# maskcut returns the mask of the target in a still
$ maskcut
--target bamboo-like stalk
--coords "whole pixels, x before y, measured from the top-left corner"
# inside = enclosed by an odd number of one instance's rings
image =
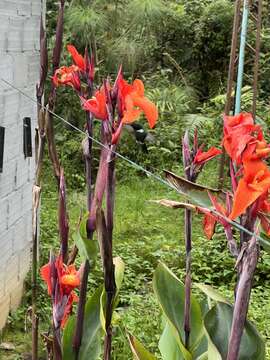
[[[36,88],[37,108],[38,128],[36,132],[35,139],[36,168],[35,173],[35,179],[32,191],[32,266],[32,360],[38,360],[38,326],[37,303],[37,286],[38,252],[38,223],[41,189],[40,183],[43,161],[45,145],[45,121],[44,112],[42,109],[42,98],[44,94],[44,88],[48,70],[48,58],[46,34],[43,23],[43,15],[41,12],[40,27],[40,76],[39,83]]]
[[[46,130],[46,134],[47,138],[49,155],[52,163],[54,172],[58,185],[60,181],[60,165],[56,149],[54,131],[52,111],[54,110],[56,94],[56,90],[53,81],[51,81],[51,87],[48,102],[45,118]],[[56,38],[54,47],[53,52],[53,56],[52,61],[53,65],[52,69],[53,73],[59,68],[62,48],[63,34],[63,26],[64,12],[65,0],[60,0],[59,7],[57,22],[56,33]]]
[[[230,60],[228,74],[228,79],[226,96],[226,100],[224,113],[227,115],[229,114],[231,107],[231,97],[233,86],[235,69],[236,49],[237,51],[238,36],[237,38],[238,33],[240,14],[241,4],[241,0],[237,0],[235,3],[234,17],[233,26],[232,38],[231,47]],[[225,166],[226,154],[223,146],[221,159],[220,164],[219,172],[218,189],[222,189],[224,181]]]
[[[76,324],[74,336],[73,341],[73,347],[75,354],[75,359],[78,359],[83,334],[84,316],[85,307],[87,294],[87,288],[88,278],[90,271],[90,263],[87,259],[84,264],[82,279],[80,287],[80,294],[78,306],[77,311]],[[83,152],[85,160],[85,164],[87,196],[87,207],[89,212],[91,211],[92,203],[92,146],[92,142],[91,138],[93,135],[93,118],[91,112],[86,112],[87,130],[87,134],[89,135],[84,143]],[[90,242],[92,241],[93,233],[92,231],[87,231],[87,236]],[[90,97],[92,92],[89,86],[89,95]]]
[[[188,350],[189,346],[189,342],[191,327],[190,322],[191,300],[191,261],[192,239],[192,211],[188,209],[185,209],[185,237],[186,259],[186,266],[185,289],[185,297],[184,318],[184,322],[185,342],[185,346]]]
[[[106,333],[104,345],[104,360],[111,360],[112,331],[111,322],[113,311],[113,304],[116,291],[115,277],[114,270],[112,248],[113,250],[113,216],[114,212],[115,192],[115,162],[116,158],[114,153],[112,151],[109,158],[107,183],[106,190],[106,216],[107,238],[107,242],[106,246],[108,263],[104,270],[104,274],[106,297],[106,316],[105,323]]]
[[[239,279],[235,302],[233,315],[233,319],[229,341],[228,349],[227,360],[237,360],[239,355],[240,346],[246,320],[248,309],[253,279],[259,256],[258,246],[257,244],[256,237],[253,236],[249,241],[246,246],[243,252],[243,256],[239,263],[240,269],[240,279]]]

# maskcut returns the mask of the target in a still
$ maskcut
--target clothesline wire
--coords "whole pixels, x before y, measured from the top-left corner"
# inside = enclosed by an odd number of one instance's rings
[[[134,168],[143,172],[150,177],[151,177],[160,183],[171,189],[176,191],[182,195],[187,196],[181,192],[178,188],[164,179],[158,175],[146,169],[142,166],[131,160],[120,153],[110,148],[104,144],[81,129],[74,125],[64,118],[40,103],[29,95],[8,81],[2,78],[0,78],[1,81],[15,90],[35,104],[40,106],[43,109],[47,111],[56,118],[83,135],[86,136],[101,147],[109,151],[110,151],[118,157],[126,162]],[[211,208],[211,212],[215,215],[225,220],[230,224],[235,227],[240,231],[242,231],[249,235],[254,237],[264,243],[266,241],[257,234],[247,229],[240,224],[235,221],[233,221],[217,211]]]

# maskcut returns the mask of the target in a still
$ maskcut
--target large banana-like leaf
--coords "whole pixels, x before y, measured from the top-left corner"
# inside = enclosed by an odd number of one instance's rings
[[[133,354],[134,360],[156,360],[156,357],[147,350],[135,337],[130,334],[127,334],[130,346],[131,349]]]
[[[220,354],[222,359],[226,359],[227,355],[228,345],[233,316],[233,306],[225,303],[217,303],[206,315],[204,319],[204,324],[211,341]],[[239,360],[265,360],[265,345],[261,336],[255,327],[250,321],[246,321],[244,332],[241,341]],[[213,355],[208,359],[215,359]]]
[[[184,347],[184,331],[183,327],[184,321],[184,307],[185,291],[184,286],[170,270],[163,264],[160,262],[154,274],[153,283],[154,291],[165,316],[175,331],[176,340],[184,356],[184,359],[192,359],[192,356],[200,344],[204,336],[204,332],[202,315],[200,305],[194,297],[191,297],[191,323],[190,346],[189,352]]]

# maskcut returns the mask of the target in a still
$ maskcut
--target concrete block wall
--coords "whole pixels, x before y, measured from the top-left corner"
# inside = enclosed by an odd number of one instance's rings
[[[25,159],[23,151],[23,117],[30,117],[32,128],[32,145],[34,145],[34,137],[36,122],[36,105],[16,90],[5,84],[0,79],[0,126],[5,127],[4,157],[3,171],[0,175],[0,312],[0,330],[4,325],[10,311],[19,305],[23,289],[23,283],[30,266],[32,235],[31,237],[32,217],[31,209],[32,205],[32,190],[34,175],[34,157]],[[35,88],[39,75],[39,30],[41,9],[45,2],[44,0],[0,0],[0,77],[8,81],[31,97],[35,99]]]

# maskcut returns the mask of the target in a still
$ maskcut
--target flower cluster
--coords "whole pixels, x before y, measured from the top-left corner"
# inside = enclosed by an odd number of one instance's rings
[[[217,199],[210,197],[213,205],[214,210],[223,216],[216,215],[203,208],[205,214],[204,223],[204,230],[207,237],[211,238],[214,232],[214,228],[217,221],[223,225],[227,236],[232,240],[232,233],[230,223],[223,218],[225,217],[234,220],[240,216],[243,216],[242,223],[245,227],[252,231],[256,220],[259,219],[263,229],[269,236],[270,232],[270,204],[269,200],[270,178],[270,171],[264,160],[270,153],[270,148],[263,136],[263,132],[261,126],[255,124],[251,114],[247,113],[241,113],[234,116],[224,116],[224,133],[223,144],[226,151],[230,158],[230,163],[232,186],[233,193],[227,193],[226,205],[218,203]]]
[[[204,145],[203,143],[199,148],[198,141],[197,132],[195,132],[194,137],[193,145],[191,148],[189,138],[188,131],[186,131],[182,141],[182,145],[183,161],[185,169],[186,178],[190,181],[195,182],[205,163],[217,156],[223,152],[221,150],[214,147],[212,147],[206,152],[203,151]]]
[[[74,265],[70,265],[68,266],[63,263],[61,255],[56,258],[52,256],[49,263],[43,266],[40,270],[42,279],[46,282],[48,290],[48,294],[52,297],[53,311],[53,319],[55,328],[64,327],[69,316],[72,311],[73,303],[78,301],[78,298],[74,291],[75,288],[79,287],[80,283],[80,276]]]
[[[111,138],[111,144],[116,144],[119,140],[123,125],[131,123],[137,120],[143,112],[148,122],[151,129],[155,126],[158,116],[158,111],[156,107],[145,95],[143,82],[136,78],[131,85],[124,79],[120,68],[116,81],[112,87],[109,80],[104,81],[103,85],[95,91],[92,97],[88,99],[82,83],[84,81],[93,88],[94,73],[95,74],[93,57],[90,61],[87,50],[84,57],[80,55],[74,46],[68,44],[67,48],[73,59],[74,64],[68,67],[64,66],[56,70],[53,79],[55,86],[65,85],[73,87],[77,92],[80,97],[83,109],[90,112],[95,118],[110,123],[109,127]],[[114,116],[117,111],[118,117]]]

